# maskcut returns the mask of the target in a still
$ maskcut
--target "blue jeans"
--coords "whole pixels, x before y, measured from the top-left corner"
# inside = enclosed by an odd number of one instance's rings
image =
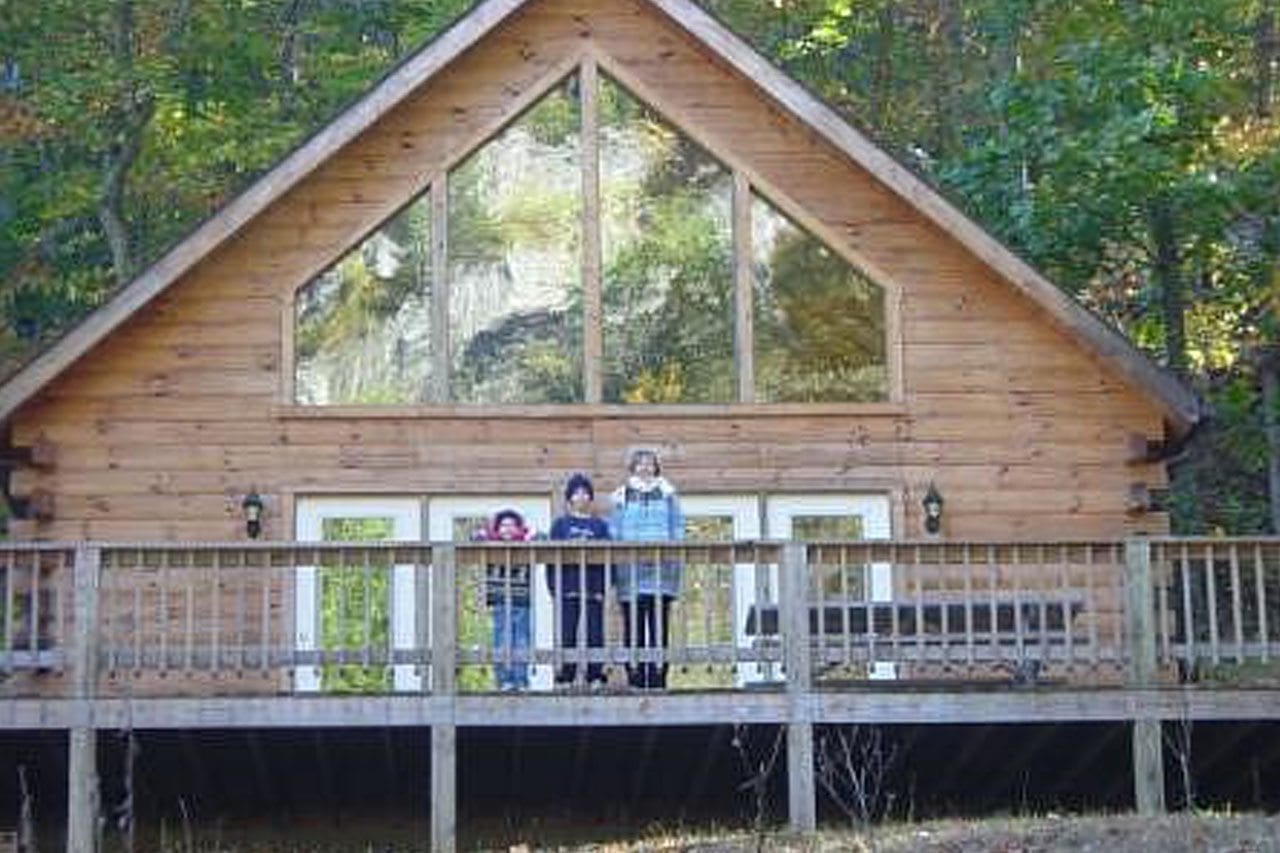
[[[493,624],[493,653],[495,678],[499,689],[527,689],[529,685],[529,667],[527,663],[513,661],[520,656],[527,657],[531,642],[531,609],[528,601],[501,601],[491,604]],[[505,663],[510,656],[512,663]]]

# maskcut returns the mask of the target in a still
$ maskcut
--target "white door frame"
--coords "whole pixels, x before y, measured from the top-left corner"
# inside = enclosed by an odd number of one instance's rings
[[[299,541],[324,542],[323,530],[324,520],[331,518],[354,519],[385,518],[392,520],[393,531],[392,542],[421,542],[421,500],[410,497],[366,497],[319,496],[297,498],[295,534]],[[391,597],[391,629],[393,650],[414,650],[418,640],[416,604],[415,566],[398,564],[393,567]],[[295,647],[301,651],[316,651],[319,646],[319,589],[317,567],[299,565],[295,570]],[[392,668],[394,689],[398,692],[419,692],[422,688],[422,677],[412,664],[395,664]],[[298,692],[318,692],[321,688],[321,675],[319,666],[295,666],[294,689]]]
[[[802,495],[772,495],[767,498],[766,522],[769,537],[776,539],[792,539],[792,519],[796,516],[826,516],[835,517],[856,516],[862,518],[863,538],[869,540],[887,540],[892,537],[891,522],[891,500],[889,494],[871,493],[849,493],[845,494]],[[886,563],[873,563],[869,566],[868,579],[869,599],[874,602],[891,601],[893,597],[892,567]],[[896,666],[891,662],[878,661],[871,664],[868,675],[872,679],[892,679],[896,677]]]
[[[551,502],[547,495],[516,494],[510,495],[443,497],[430,497],[427,502],[428,539],[433,542],[454,542],[453,522],[456,517],[478,517],[491,518],[497,511],[507,508],[514,509],[524,517],[527,526],[536,532],[548,533],[551,523]],[[532,636],[533,648],[537,650],[553,650],[554,603],[541,566],[533,566],[531,570]],[[553,667],[547,663],[531,666],[530,690],[549,691],[553,688]]]

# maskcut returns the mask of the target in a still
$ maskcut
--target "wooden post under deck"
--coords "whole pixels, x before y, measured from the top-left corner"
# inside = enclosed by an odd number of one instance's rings
[[[1150,542],[1142,539],[1129,539],[1125,547],[1126,621],[1130,685],[1141,688],[1154,686],[1157,664],[1154,613],[1154,590],[1152,578]],[[1135,808],[1140,815],[1163,814],[1165,807],[1162,730],[1159,718],[1146,717],[1134,720],[1132,743],[1135,801]]]
[[[456,655],[457,617],[456,552],[451,545],[432,547],[430,592],[431,632],[431,688],[434,698],[449,699],[456,698]],[[432,849],[441,853],[452,853],[456,848],[457,809],[456,805],[456,727],[451,705],[445,721],[432,726],[431,733],[431,837]]]
[[[816,827],[816,797],[813,748],[814,744],[812,714],[809,702],[811,683],[811,658],[807,585],[806,546],[801,543],[788,543],[783,548],[781,588],[781,603],[784,610],[784,658],[788,693],[787,758],[789,821],[791,828],[798,832],[812,832]]]
[[[74,694],[77,706],[75,723],[69,730],[67,853],[92,853],[96,848],[98,805],[98,776],[96,762],[96,731],[93,725],[93,698],[97,675],[97,596],[102,552],[95,546],[82,546],[76,550],[74,572],[75,633],[73,659]]]

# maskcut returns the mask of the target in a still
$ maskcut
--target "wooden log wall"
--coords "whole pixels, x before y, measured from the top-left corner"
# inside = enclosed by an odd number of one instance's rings
[[[1162,465],[1129,462],[1131,435],[1163,438],[1160,410],[974,257],[649,7],[582,0],[541,0],[530,5],[433,79],[50,385],[13,418],[13,443],[49,442],[58,450],[54,469],[20,468],[11,479],[15,495],[47,490],[57,498],[52,520],[14,522],[18,538],[125,540],[235,540],[245,537],[239,500],[252,488],[267,497],[266,538],[292,538],[292,506],[297,496],[324,493],[383,494],[548,493],[570,470],[589,470],[603,489],[619,481],[626,448],[652,444],[663,449],[666,471],[685,493],[886,492],[895,502],[895,535],[920,536],[919,501],[932,480],[946,498],[944,535],[959,538],[1095,538],[1165,530],[1163,515],[1129,515],[1130,484],[1165,485]],[[520,410],[480,418],[460,409],[321,412],[291,405],[287,399],[290,337],[285,329],[293,292],[509,119],[589,50],[689,132],[834,235],[896,293],[897,400],[870,407],[781,407],[766,415],[745,405],[680,413],[570,407],[563,414]]]

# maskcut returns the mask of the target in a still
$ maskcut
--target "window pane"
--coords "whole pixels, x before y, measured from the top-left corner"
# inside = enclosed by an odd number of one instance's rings
[[[390,642],[390,567],[385,554],[378,552],[354,552],[346,558],[352,562],[326,563],[317,570],[320,589],[320,646],[323,650],[351,655],[384,654]],[[391,688],[391,670],[387,666],[325,663],[321,670],[321,684],[325,691],[347,693],[382,693]],[[322,520],[322,537],[324,541],[385,541],[393,536],[395,526],[393,518],[381,517],[344,518],[329,517]]]
[[[582,343],[580,107],[575,76],[553,90],[513,124],[483,146],[449,175],[448,228],[450,295],[451,399],[467,403],[516,403],[577,402],[583,400]]]
[[[816,569],[822,585],[824,597],[866,598],[868,586],[866,565],[861,563],[846,563],[841,558],[841,548],[818,549]],[[861,540],[864,535],[863,519],[857,516],[794,515],[792,519],[792,540],[814,542],[834,540]]]
[[[823,243],[791,221],[761,197],[755,195],[752,206],[754,271],[755,275],[754,352],[756,399],[762,402],[878,401],[888,399],[884,291]]]
[[[863,524],[861,516],[793,515],[792,520],[792,539],[800,541],[846,540],[859,540],[863,538]]]
[[[703,150],[610,79],[600,79],[600,126],[604,329],[604,399],[610,402],[727,402],[736,398],[733,346],[734,334],[731,217],[732,174]]]
[[[431,228],[429,203],[424,196],[408,206],[330,268],[297,292],[295,320],[295,400],[301,404],[319,405],[361,403],[413,403],[425,401],[431,361],[430,295],[431,283]]]

